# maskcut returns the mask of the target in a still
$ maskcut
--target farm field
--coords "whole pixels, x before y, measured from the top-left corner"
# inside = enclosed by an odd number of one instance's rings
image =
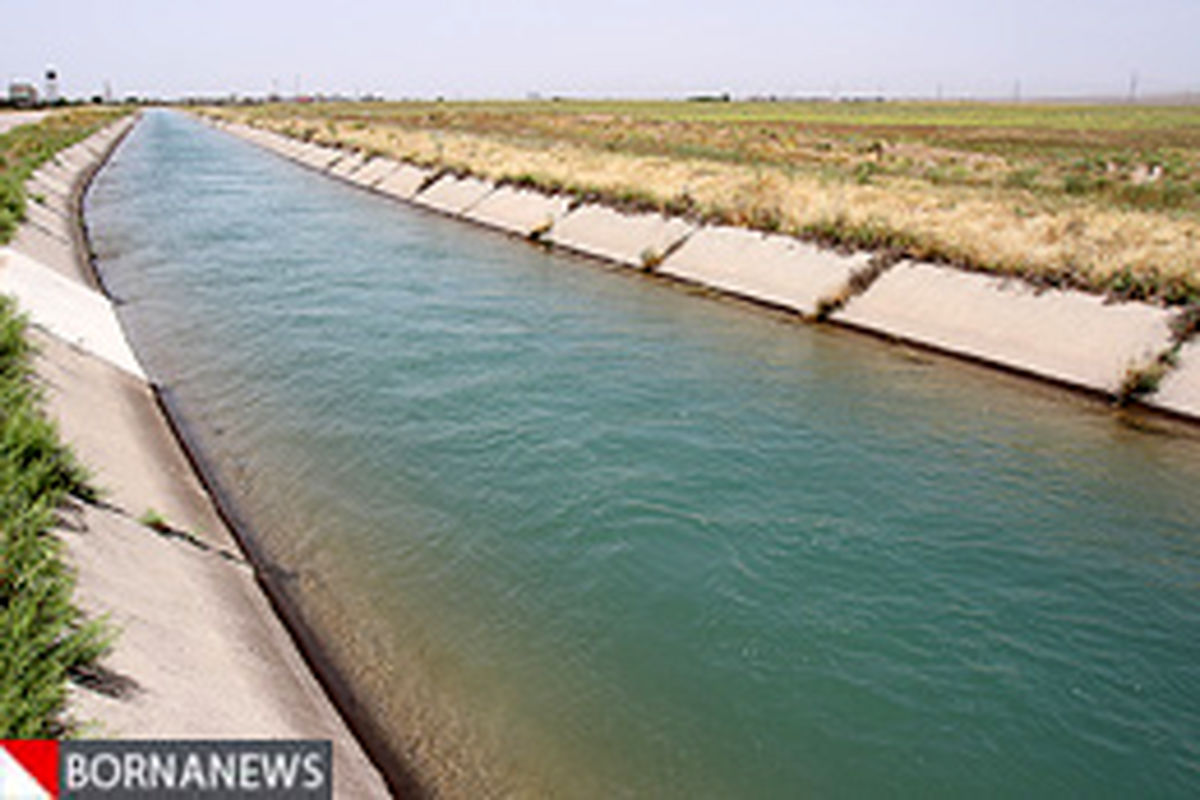
[[[212,113],[312,140],[634,208],[686,214],[706,220],[792,234],[832,244],[946,262],[972,269],[1018,275],[1045,285],[1066,285],[1177,304],[1200,301],[1200,106],[932,103],[529,101],[275,104],[207,109]]]

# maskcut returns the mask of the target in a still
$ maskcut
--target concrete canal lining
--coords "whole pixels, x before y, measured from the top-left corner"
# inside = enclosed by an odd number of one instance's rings
[[[340,151],[313,144],[308,142],[297,154],[295,159],[303,164],[319,171],[324,171],[330,168],[342,155]]]
[[[367,188],[372,188],[401,166],[399,163],[383,157],[374,157],[369,160],[349,178],[352,182]]]
[[[844,256],[789,237],[759,233],[745,229],[729,227],[700,228],[677,250],[665,259],[659,271],[682,280],[789,309],[808,317],[815,317],[823,305],[846,294],[855,273],[868,267],[869,256],[862,253]]]
[[[1158,390],[1147,399],[1148,405],[1189,417],[1200,419],[1200,341],[1194,339],[1180,347],[1175,368],[1164,377]]]
[[[53,210],[50,206],[35,200],[26,204],[26,223],[35,226],[48,235],[69,245],[71,241],[71,232],[72,224],[60,213]]]
[[[1076,291],[1051,290],[1039,291],[1024,282],[920,263],[902,262],[880,276],[864,294],[855,297],[831,319],[851,326],[1071,385],[1116,395],[1129,371],[1145,368],[1171,346],[1170,312],[1144,303],[1110,303],[1098,296]]]
[[[451,175],[443,175],[431,185],[414,195],[411,199],[414,203],[452,215],[461,215],[493,191],[495,187],[489,182],[470,177],[458,177]]]
[[[146,375],[127,342],[120,324],[108,300],[101,294],[20,253],[7,248],[0,248],[0,292],[15,297],[20,306],[30,317],[32,322],[60,339],[96,356],[144,381]]]
[[[76,254],[70,242],[55,237],[30,224],[20,226],[10,245],[13,250],[24,254],[48,266],[65,275],[70,275],[78,271]]]
[[[434,172],[408,164],[401,164],[399,168],[388,175],[376,185],[375,189],[381,193],[402,200],[410,200],[432,176]]]
[[[552,243],[568,249],[638,268],[651,265],[660,260],[695,230],[695,225],[682,219],[647,213],[627,214],[604,206],[582,205],[560,218],[544,238]]]
[[[365,161],[364,157],[357,153],[345,153],[329,168],[329,173],[335,177],[341,178],[347,181],[360,168],[364,165]]]
[[[462,214],[467,219],[514,234],[525,237],[539,231],[544,233],[552,229],[554,224],[569,210],[569,200],[565,197],[549,196],[536,191],[505,186],[500,186]]]

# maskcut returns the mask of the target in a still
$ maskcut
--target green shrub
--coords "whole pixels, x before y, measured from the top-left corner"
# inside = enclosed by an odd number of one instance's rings
[[[69,673],[94,661],[106,650],[110,638],[100,623],[86,621],[72,600],[74,581],[60,554],[60,543],[49,533],[57,508],[68,493],[94,499],[86,474],[58,438],[55,428],[39,411],[40,396],[31,380],[31,349],[24,337],[24,323],[9,300],[0,296],[0,738],[58,737],[71,733],[61,718]]]
[[[853,172],[855,182],[861,185],[865,185],[871,183],[874,176],[878,174],[881,170],[876,163],[867,161],[857,163]]]
[[[1067,194],[1076,195],[1082,195],[1097,192],[1107,187],[1108,183],[1106,179],[1097,177],[1084,172],[1072,172],[1063,177],[1063,189]]]
[[[1038,177],[1041,171],[1037,168],[1026,168],[1012,171],[1005,177],[1005,185],[1010,188],[1032,189],[1036,187]]]

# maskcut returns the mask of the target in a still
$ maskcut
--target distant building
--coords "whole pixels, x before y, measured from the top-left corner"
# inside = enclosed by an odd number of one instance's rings
[[[9,103],[15,107],[32,107],[37,106],[39,98],[37,88],[32,82],[17,80],[9,83],[8,94]]]
[[[44,94],[46,103],[51,104],[57,103],[59,99],[59,92],[57,71],[51,66],[47,68],[45,73]]]

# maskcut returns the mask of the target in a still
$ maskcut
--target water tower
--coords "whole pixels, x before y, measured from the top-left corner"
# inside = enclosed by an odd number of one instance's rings
[[[56,103],[59,99],[58,74],[52,65],[46,69],[45,76],[45,90],[44,94],[46,103],[51,104]]]

